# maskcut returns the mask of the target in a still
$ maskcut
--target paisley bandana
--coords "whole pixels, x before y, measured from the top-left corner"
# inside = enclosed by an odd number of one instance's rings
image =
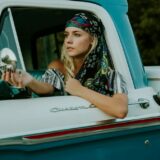
[[[75,78],[81,82],[81,84],[88,88],[89,88],[105,95],[109,95],[112,96],[114,92],[114,87],[113,80],[115,76],[115,71],[111,69],[109,64],[108,62],[109,58],[108,51],[106,43],[104,36],[104,28],[100,19],[94,15],[93,14],[85,13],[80,13],[75,15],[72,19],[67,22],[66,27],[75,27],[80,28],[86,31],[92,35],[97,37],[98,39],[98,43],[97,45],[87,57],[84,62],[80,70],[76,76]]]

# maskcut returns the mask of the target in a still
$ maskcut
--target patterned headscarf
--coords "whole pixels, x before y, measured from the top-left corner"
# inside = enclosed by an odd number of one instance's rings
[[[111,68],[109,67],[108,60],[109,56],[108,55],[108,51],[106,43],[104,36],[104,28],[102,23],[100,19],[94,15],[89,13],[80,13],[75,15],[72,19],[67,22],[66,27],[75,27],[80,28],[91,34],[92,36],[96,36],[98,40],[98,44],[97,45],[86,58],[80,70],[76,76],[75,78],[79,80],[81,84],[91,89],[103,94],[108,95],[112,95],[113,93],[113,83],[112,85],[113,80],[108,77],[113,77],[110,75],[115,73],[111,72]]]

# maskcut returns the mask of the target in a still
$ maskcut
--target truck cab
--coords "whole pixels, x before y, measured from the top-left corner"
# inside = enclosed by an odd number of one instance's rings
[[[9,48],[14,52],[17,59],[17,68],[25,70],[31,73],[35,78],[40,79],[48,65],[52,61],[60,58],[60,52],[63,41],[63,33],[65,22],[72,17],[75,13],[84,12],[88,12],[93,13],[100,18],[105,28],[105,38],[111,60],[116,71],[122,74],[127,84],[128,96],[128,115],[123,119],[116,119],[104,113],[89,102],[79,97],[73,96],[41,96],[34,94],[30,96],[23,90],[13,87],[1,80],[0,81],[0,158],[4,160],[13,159],[11,160],[24,159],[56,159],[60,160],[67,159],[94,159],[98,160],[107,159],[146,159],[151,159],[154,155],[158,158],[160,156],[156,149],[160,146],[159,136],[160,122],[160,107],[158,91],[159,91],[159,67],[156,68],[143,66],[129,19],[127,14],[128,10],[128,5],[127,0],[102,0],[98,1],[94,0],[81,0],[77,1],[65,0],[37,0],[1,0],[0,5],[0,49]],[[133,155],[133,150],[138,153]]]

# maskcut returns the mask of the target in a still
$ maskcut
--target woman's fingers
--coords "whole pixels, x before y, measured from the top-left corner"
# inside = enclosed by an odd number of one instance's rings
[[[8,69],[6,70],[2,73],[2,80],[7,81],[5,82],[10,82],[11,72],[12,71]]]
[[[69,78],[67,82],[66,83],[65,90],[69,93],[73,95],[78,95],[79,94],[79,90],[82,86],[80,82],[77,80],[73,78]]]
[[[11,84],[15,86],[18,86],[18,79],[16,77],[15,72],[11,72],[10,81]]]
[[[1,79],[5,81],[6,71],[3,71],[2,74]]]
[[[11,71],[8,69],[7,69],[5,77],[5,81],[9,82],[10,81]]]
[[[9,83],[10,83],[10,84],[20,88],[23,88],[29,83],[33,80],[33,77],[28,73],[24,71],[20,70],[16,70],[14,71],[10,69],[7,69],[7,70],[3,72],[1,77],[3,78],[1,79]]]
[[[13,70],[8,69],[2,73],[2,80],[3,80],[14,86],[22,88],[23,87],[22,84],[22,76],[18,74],[20,73],[18,73],[13,71]]]

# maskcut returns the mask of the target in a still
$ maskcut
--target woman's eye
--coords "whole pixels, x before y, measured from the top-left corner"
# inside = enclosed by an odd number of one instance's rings
[[[78,37],[82,36],[78,33],[73,34],[77,37]]]
[[[68,35],[67,33],[64,33],[64,34],[65,39]]]

